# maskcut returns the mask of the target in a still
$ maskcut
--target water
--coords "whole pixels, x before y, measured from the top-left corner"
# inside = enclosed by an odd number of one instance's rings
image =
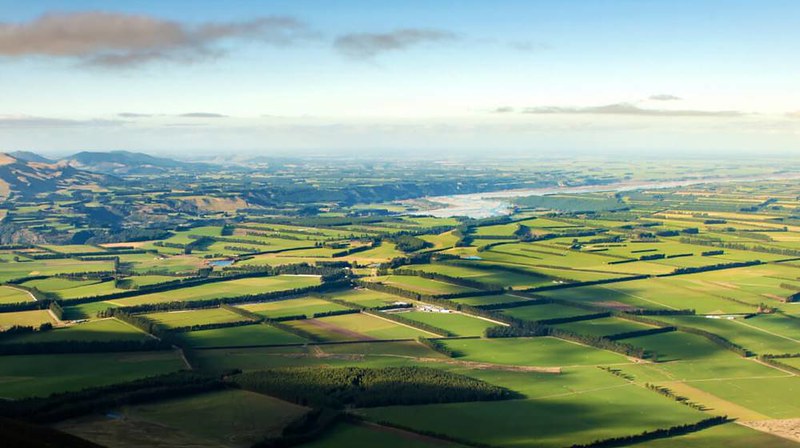
[[[646,189],[656,189],[671,188],[709,183],[748,182],[767,180],[779,180],[796,179],[800,177],[800,173],[788,173],[757,177],[699,178],[687,180],[678,180],[625,182],[575,187],[556,187],[504,190],[491,192],[428,197],[423,199],[436,203],[444,204],[444,207],[428,210],[413,212],[414,215],[429,215],[437,217],[465,216],[477,219],[512,214],[513,204],[507,199],[530,196],[539,196],[558,193],[570,193],[611,192],[628,191]]]
[[[230,259],[226,259],[224,260],[217,260],[211,261],[208,263],[210,266],[219,267],[224,267],[232,265],[235,261]]]

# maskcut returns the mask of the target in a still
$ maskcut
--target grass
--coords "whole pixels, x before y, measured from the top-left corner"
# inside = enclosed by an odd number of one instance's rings
[[[400,301],[408,301],[405,298],[376,291],[361,288],[359,289],[352,289],[325,294],[325,296],[367,307],[378,307],[388,305]]]
[[[113,262],[107,261],[82,261],[77,263],[72,259],[51,259],[49,260],[40,260],[6,263],[0,263],[0,283],[31,276],[38,276],[43,275],[52,276],[58,274],[85,272],[113,271]]]
[[[508,338],[486,339],[450,340],[444,342],[447,346],[463,355],[458,359],[509,365],[552,367],[580,365],[592,365],[608,363],[624,363],[628,360],[621,355],[549,337],[538,337],[536,338]]]
[[[794,376],[785,376],[772,378],[751,378],[729,379],[718,381],[696,381],[688,383],[693,387],[726,399],[727,400],[775,419],[800,418],[800,381]]]
[[[395,275],[390,275],[364,279],[369,281],[380,282],[389,285],[426,294],[435,295],[470,292],[477,291],[475,289],[435,280],[415,276]]]
[[[425,265],[414,265],[412,269],[428,272],[436,273],[479,281],[488,285],[505,287],[510,286],[517,288],[527,288],[545,285],[552,281],[549,277],[534,273],[526,274],[514,271],[505,270],[489,263],[479,262],[456,261],[454,262]]]
[[[651,329],[656,327],[614,317],[604,318],[580,321],[555,325],[555,327],[575,332],[582,335],[599,336],[607,336],[627,332]]]
[[[77,305],[69,306],[65,304],[63,307],[64,311],[64,320],[76,320],[96,318],[97,313],[105,310],[109,308],[116,308],[117,306],[110,303],[100,301],[102,302],[91,302]]]
[[[495,446],[524,447],[562,447],[577,443],[586,443],[599,439],[640,433],[644,431],[697,421],[704,418],[703,414],[652,393],[639,387],[621,382],[617,385],[597,390],[553,395],[536,399],[510,401],[502,403],[467,403],[419,406],[378,408],[360,411],[367,417],[379,421],[386,421],[423,431],[428,431]]]
[[[326,301],[322,299],[313,297],[302,297],[292,299],[250,304],[238,305],[242,309],[270,318],[277,318],[296,315],[304,315],[308,317],[312,317],[314,313],[318,313],[348,309],[347,307]]]
[[[736,356],[731,352],[711,342],[702,336],[677,331],[673,332],[625,339],[624,342],[635,346],[644,348],[649,351],[657,354],[659,361],[690,360],[725,358]]]
[[[29,302],[34,300],[28,292],[23,290],[8,286],[0,286],[0,304],[4,304],[25,302]]]
[[[512,317],[531,321],[535,321],[547,319],[572,317],[582,315],[591,314],[591,312],[586,310],[554,303],[543,303],[533,305],[502,310],[502,313]]]
[[[206,309],[168,312],[152,313],[144,315],[144,317],[169,328],[206,324],[234,322],[248,320],[239,315],[221,308]]]
[[[294,419],[306,413],[308,409],[270,397],[244,390],[224,390],[183,398],[144,404],[125,406],[117,412],[121,417],[111,421],[106,416],[62,422],[58,425],[60,429],[108,446],[134,447],[139,446],[209,446],[234,447],[249,446],[267,437],[279,436],[282,428]]]
[[[416,434],[380,426],[373,426],[367,423],[363,424],[339,423],[332,429],[328,431],[320,438],[302,446],[306,448],[349,448],[354,446],[361,447],[406,448],[411,446],[424,448],[428,447],[457,446],[456,444],[448,444],[437,441],[430,441]]]
[[[454,302],[474,306],[481,305],[514,302],[526,299],[524,298],[507,294],[501,294],[499,295],[477,296],[452,299]]]
[[[293,289],[319,284],[319,277],[291,276],[281,275],[281,276],[238,279],[195,286],[148,294],[144,294],[124,299],[116,299],[109,302],[121,306],[128,306],[152,303],[162,303],[176,301],[213,299],[246,295]]]
[[[293,334],[265,324],[257,324],[243,326],[186,332],[178,335],[179,339],[191,347],[213,347],[232,346],[293,344],[307,342],[305,339]]]
[[[132,326],[112,318],[77,324],[63,328],[56,328],[48,331],[31,334],[24,334],[0,340],[3,343],[35,343],[70,341],[109,341],[148,340],[149,336]]]
[[[702,448],[720,446],[724,446],[728,448],[749,448],[753,447],[766,448],[797,448],[797,442],[768,434],[736,424],[726,424],[686,435],[648,442],[646,446],[650,448],[671,448],[679,446],[685,448]]]
[[[185,367],[177,353],[170,351],[152,352],[81,354],[60,354],[3,356],[0,365],[0,397],[15,399],[36,396],[44,396],[54,393],[112,384],[175,371]]]
[[[780,322],[784,325],[772,325],[770,321],[773,317],[777,320],[787,320],[778,316],[769,316],[765,315],[751,318],[730,320],[726,319],[714,319],[692,316],[672,316],[661,320],[668,322],[701,329],[719,335],[756,353],[761,354],[800,353],[800,336],[796,330],[792,332],[792,326],[796,329],[798,324],[791,322]]]
[[[315,319],[302,320],[288,322],[291,326],[313,333],[327,341],[364,340],[377,339],[414,339],[420,336],[430,336],[429,334],[416,329],[403,326],[387,320],[365,314],[350,314],[346,315],[336,316]]]
[[[420,322],[449,331],[458,336],[478,336],[483,335],[485,329],[491,327],[499,325],[494,323],[467,315],[458,313],[443,313],[416,311],[411,311],[398,314],[405,318]]]
[[[0,329],[6,329],[13,326],[30,326],[37,327],[44,323],[55,323],[55,322],[50,313],[46,310],[34,310],[32,311],[25,311],[0,313]]]
[[[610,308],[678,309],[693,309],[699,314],[751,313],[755,311],[755,306],[744,305],[698,289],[681,287],[680,277],[670,277],[668,278],[655,278],[615,283],[611,284],[571,288],[549,291],[543,291],[537,294],[547,297],[557,298],[603,306]]]

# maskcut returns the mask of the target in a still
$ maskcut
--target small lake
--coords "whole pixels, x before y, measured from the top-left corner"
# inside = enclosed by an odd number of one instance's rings
[[[226,267],[232,265],[235,261],[231,259],[226,259],[224,260],[216,260],[208,262],[209,266],[220,267]]]

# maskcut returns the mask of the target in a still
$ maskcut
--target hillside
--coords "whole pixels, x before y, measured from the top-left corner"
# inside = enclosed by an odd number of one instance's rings
[[[40,193],[47,193],[70,187],[96,188],[100,184],[107,184],[115,179],[105,175],[92,173],[61,163],[44,163],[27,161],[4,153],[0,153],[0,197],[4,200],[13,194],[23,197],[32,197]]]
[[[93,152],[83,151],[63,159],[60,161],[73,167],[89,171],[108,174],[127,175],[157,174],[176,169],[191,170],[208,168],[208,165],[184,162],[162,157],[157,157],[142,153],[125,151]]]

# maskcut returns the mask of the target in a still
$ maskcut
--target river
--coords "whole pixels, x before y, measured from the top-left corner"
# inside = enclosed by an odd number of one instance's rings
[[[513,207],[512,203],[507,199],[530,196],[538,196],[561,193],[617,192],[622,191],[663,189],[710,183],[749,182],[775,180],[790,180],[800,178],[800,173],[783,173],[753,177],[715,177],[678,180],[648,181],[632,181],[595,185],[590,185],[574,187],[556,187],[502,190],[490,192],[426,197],[424,199],[431,202],[444,205],[443,207],[413,212],[414,215],[428,215],[438,217],[465,216],[477,219],[507,214],[511,214]]]

